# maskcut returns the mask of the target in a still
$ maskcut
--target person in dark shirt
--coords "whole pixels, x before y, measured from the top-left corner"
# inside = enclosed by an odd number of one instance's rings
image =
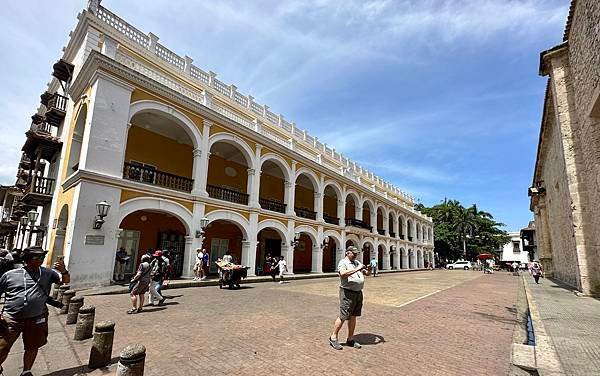
[[[24,345],[23,366],[23,371],[21,375],[26,376],[31,375],[31,369],[38,353],[38,349],[47,343],[48,327],[48,311],[46,303],[49,297],[50,288],[53,283],[69,283],[70,278],[63,262],[58,262],[53,265],[53,270],[41,266],[47,252],[40,247],[30,247],[23,250],[24,267],[6,272],[0,279],[0,294],[5,294],[5,304],[0,315],[0,374],[2,370],[1,365],[7,357],[13,344],[22,332]]]

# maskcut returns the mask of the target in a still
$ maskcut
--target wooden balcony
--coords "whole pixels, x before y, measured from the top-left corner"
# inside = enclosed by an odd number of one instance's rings
[[[312,220],[316,220],[316,212],[310,210],[306,208],[303,208],[295,207],[295,210],[296,216],[303,218],[311,219]]]
[[[123,178],[128,180],[137,181],[147,184],[163,187],[169,189],[186,192],[190,193],[193,187],[193,179],[176,175],[150,168],[145,167],[127,162],[124,163]]]
[[[48,98],[46,106],[47,110],[45,114],[46,121],[50,124],[54,126],[59,126],[66,114],[68,99],[66,96],[61,95],[57,93],[54,93]]]
[[[323,214],[324,220],[325,222],[330,224],[339,225],[340,221],[338,217],[331,216],[325,213]]]
[[[71,81],[74,69],[74,65],[60,58],[53,66],[53,71],[52,75],[62,82],[67,82]]]
[[[228,188],[211,185],[207,183],[207,190],[209,197],[231,202],[244,205],[248,205],[249,195],[245,193],[239,192]]]
[[[24,204],[28,205],[37,206],[42,206],[50,202],[52,198],[53,191],[55,186],[55,179],[52,179],[35,175],[33,175],[32,180],[28,187],[25,190],[23,198],[21,200]]]
[[[368,230],[370,233],[372,230],[372,226],[369,225],[365,222],[364,221],[352,218],[346,218],[345,221],[346,226],[361,228]]]
[[[260,197],[262,198],[259,198],[259,203],[262,209],[263,209],[275,212],[284,213],[286,212],[286,204],[280,202],[275,200],[264,198]]]
[[[395,236],[397,235],[393,232],[389,232],[389,236],[393,238],[397,237]]]

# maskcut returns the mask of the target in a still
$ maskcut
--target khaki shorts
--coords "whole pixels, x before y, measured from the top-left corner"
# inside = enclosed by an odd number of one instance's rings
[[[349,320],[351,316],[361,316],[361,312],[363,304],[363,295],[362,291],[356,291],[345,289],[340,287],[339,293],[340,303],[340,316],[339,316],[341,320]]]
[[[0,359],[6,358],[12,346],[22,332],[24,350],[35,350],[43,346],[47,343],[48,329],[48,313],[44,315],[29,319],[12,319],[4,316],[0,322]]]

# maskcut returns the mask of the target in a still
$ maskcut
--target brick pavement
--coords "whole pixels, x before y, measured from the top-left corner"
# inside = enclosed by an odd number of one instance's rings
[[[282,285],[269,283],[255,284],[233,291],[208,288],[168,290],[167,295],[172,296],[166,307],[149,308],[140,315],[125,315],[128,303],[126,295],[91,296],[85,299],[97,306],[97,320],[111,319],[117,322],[113,357],[127,344],[138,342],[147,346],[146,375],[185,375],[208,374],[252,375],[266,373],[309,375],[315,374],[352,375],[365,372],[371,375],[461,375],[472,373],[479,375],[506,375],[509,369],[511,340],[515,324],[515,310],[517,279],[501,274],[485,275],[475,272],[453,271],[436,271],[389,275],[368,279],[365,291],[365,307],[357,328],[357,339],[365,345],[361,350],[346,348],[342,351],[335,351],[328,346],[327,339],[338,310],[337,281],[333,279],[297,281]],[[72,337],[74,329],[70,326],[63,330],[64,315],[54,319],[50,345],[43,348],[40,360],[36,365],[36,375],[76,375],[88,358],[90,341],[77,342],[67,341],[65,336]],[[6,362],[7,375],[14,375],[19,362],[18,353]],[[115,373],[113,366],[105,370],[95,370],[91,375]],[[344,328],[340,336],[343,340],[346,333]],[[414,299],[436,293],[420,300]]]
[[[552,280],[541,279],[541,285],[536,285],[531,277],[526,275],[525,279],[531,300],[529,304],[535,306],[543,324],[543,328],[550,339],[564,373],[570,375],[600,375],[600,300],[588,297],[578,297],[568,288]],[[539,374],[552,373],[552,369],[545,370],[541,369]],[[538,367],[540,363],[538,358]]]

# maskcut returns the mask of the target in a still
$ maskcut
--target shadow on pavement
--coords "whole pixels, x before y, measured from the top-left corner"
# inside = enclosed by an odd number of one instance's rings
[[[483,318],[490,320],[507,324],[516,324],[517,320],[500,316],[479,312],[474,312],[474,314],[478,315]]]
[[[68,376],[83,375],[93,371],[95,371],[87,367],[87,365],[81,365],[83,366],[78,366],[56,371],[46,374],[46,376]],[[108,367],[115,364],[119,362],[119,357],[113,357],[110,361],[109,366],[100,368],[98,369],[104,374],[113,374],[115,370]]]
[[[354,336],[355,340],[362,345],[376,345],[382,343],[386,342],[385,341],[384,337],[380,335],[369,333],[362,333]]]

